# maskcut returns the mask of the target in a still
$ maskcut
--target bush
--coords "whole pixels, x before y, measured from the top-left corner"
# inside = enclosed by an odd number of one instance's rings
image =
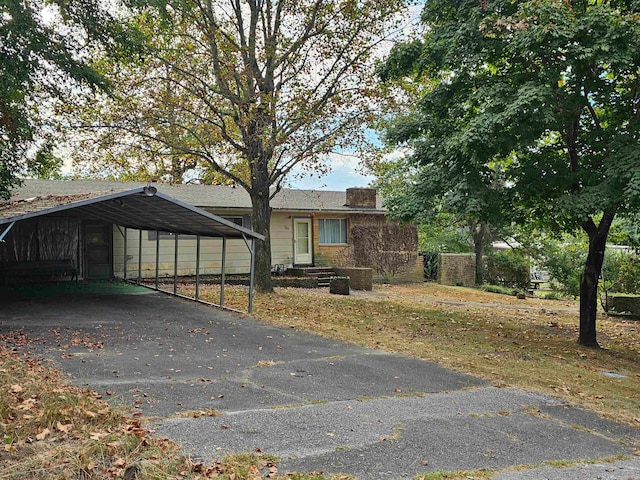
[[[422,252],[420,254],[423,258],[423,269],[424,279],[427,281],[436,281],[438,276],[438,260],[439,254],[436,252]]]
[[[586,260],[587,246],[580,243],[569,243],[563,245],[557,244],[548,246],[546,250],[546,258],[544,266],[553,281],[552,287],[563,294],[575,297],[579,296],[580,290],[580,279],[583,267]]]
[[[547,247],[544,266],[550,275],[554,289],[564,294],[576,297],[580,294],[580,280],[587,254],[588,246],[584,243],[575,242],[562,245],[554,245]],[[640,256],[631,252],[608,249],[605,253],[600,286],[606,292],[611,292],[631,294],[640,293]]]
[[[603,286],[606,291],[629,294],[640,294],[640,256],[634,253],[623,251],[613,251],[605,253],[605,261],[603,265],[602,276]]]
[[[507,295],[514,296],[520,293],[517,289],[509,288],[497,285],[483,284],[480,289],[487,292]]]
[[[485,257],[485,270],[483,279],[484,283],[510,288],[516,288],[524,290],[528,288],[530,284],[530,261],[521,253],[515,250],[508,250],[501,252],[491,253]]]

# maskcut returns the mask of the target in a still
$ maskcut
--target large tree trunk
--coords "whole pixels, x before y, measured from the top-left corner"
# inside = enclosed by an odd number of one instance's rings
[[[255,276],[257,291],[269,293],[273,292],[271,273],[271,256],[270,225],[271,211],[268,185],[265,191],[254,191],[251,196],[253,210],[252,219],[252,224],[253,230],[260,234],[265,236],[265,241],[256,241]]]
[[[580,282],[580,326],[578,342],[582,345],[590,347],[599,347],[596,336],[597,302],[598,281],[601,273],[609,230],[615,214],[606,211],[597,227],[591,219],[581,225],[589,237],[589,247],[587,259],[584,266]]]

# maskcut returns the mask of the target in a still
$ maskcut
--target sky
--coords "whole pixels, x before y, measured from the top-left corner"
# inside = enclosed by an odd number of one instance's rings
[[[291,184],[291,188],[302,189],[329,190],[330,191],[343,191],[351,187],[367,187],[375,178],[374,176],[362,174],[359,170],[356,159],[352,162],[344,162],[334,163],[331,172],[321,178],[308,176],[298,179],[292,179]]]
[[[330,170],[327,174],[322,176],[314,175],[301,175],[300,169],[294,169],[293,174],[289,179],[289,184],[290,188],[310,190],[312,189],[317,190],[343,191],[351,187],[368,187],[376,178],[362,171],[359,158],[354,155],[349,155],[334,153],[329,157],[328,162],[330,166]]]

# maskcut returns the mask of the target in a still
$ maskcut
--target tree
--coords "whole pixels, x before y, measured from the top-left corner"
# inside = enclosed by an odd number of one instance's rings
[[[406,221],[416,221],[420,223],[433,224],[444,217],[450,226],[463,230],[468,233],[468,238],[475,256],[476,281],[479,285],[483,282],[484,263],[483,258],[502,223],[501,209],[495,207],[503,201],[503,195],[500,188],[500,172],[493,163],[490,168],[470,160],[459,165],[460,169],[454,170],[450,164],[421,159],[417,166],[415,152],[412,156],[376,161],[369,166],[377,177],[377,184],[385,199],[385,205],[393,217]],[[385,139],[392,144],[403,144],[410,140],[406,135],[405,122],[414,123],[411,113],[387,127]]]
[[[413,147],[415,163],[444,166],[456,177],[471,161],[476,168],[498,162],[504,171],[503,190],[509,201],[496,204],[510,219],[534,227],[538,225],[552,232],[582,231],[590,243],[580,282],[580,323],[579,344],[598,347],[596,336],[597,287],[609,230],[615,217],[637,209],[640,202],[640,51],[636,47],[640,42],[640,1],[535,0],[528,1],[484,0],[434,0],[426,3],[422,18],[428,28],[423,38],[396,47],[381,72],[385,78],[413,78],[424,87],[411,121],[399,118],[397,127],[406,130],[402,138]]]
[[[120,172],[139,172],[147,167],[149,158],[139,147],[153,153],[153,161],[170,158],[193,159],[195,171],[206,168],[244,188],[252,199],[252,227],[267,239],[258,243],[256,255],[256,280],[259,291],[272,291],[270,272],[270,200],[277,194],[294,166],[310,169],[323,168],[322,158],[336,148],[357,144],[364,139],[363,124],[373,116],[380,94],[372,67],[379,46],[406,0],[218,0],[206,2],[195,0],[167,0],[163,19],[154,14],[138,17],[156,47],[151,56],[109,76],[119,88],[118,104],[106,103],[90,127],[115,135],[126,143],[109,141],[102,144],[104,165],[110,165],[110,157],[129,158],[120,165]],[[166,170],[162,161],[151,166],[152,174]]]
[[[18,183],[21,174],[30,173],[47,176],[53,174],[61,162],[52,155],[54,131],[48,120],[56,102],[65,103],[82,88],[104,89],[109,86],[104,77],[88,65],[83,56],[89,48],[99,46],[113,56],[132,54],[136,45],[134,32],[97,3],[78,0],[38,0],[27,2],[16,0],[5,0],[0,7],[0,198],[9,198],[10,188]]]

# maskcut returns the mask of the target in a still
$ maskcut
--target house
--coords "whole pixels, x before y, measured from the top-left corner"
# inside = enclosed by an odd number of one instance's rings
[[[422,280],[422,266],[417,255],[417,234],[415,228],[387,221],[386,212],[374,188],[353,188],[343,192],[284,189],[272,199],[271,235],[272,263],[274,271],[282,271],[293,266],[349,266],[374,268],[379,279]],[[251,254],[244,239],[202,238],[201,242],[192,236],[179,235],[180,255],[175,256],[177,237],[169,231],[125,228],[117,224],[85,221],[82,235],[74,240],[84,244],[77,246],[77,258],[82,264],[79,273],[81,278],[125,277],[140,276],[149,278],[154,276],[191,275],[195,273],[195,257],[198,250],[199,274],[220,274],[224,257],[226,274],[243,274],[249,272]],[[228,186],[153,184],[159,192],[186,204],[194,206],[245,229],[251,229],[251,201],[245,189]],[[46,199],[53,204],[65,204],[87,196],[102,194],[115,194],[135,188],[145,188],[146,183],[91,180],[26,180],[23,186],[14,190],[9,205],[29,199]],[[5,262],[20,259],[20,253],[5,243],[0,246],[0,260]],[[91,262],[95,256],[101,257],[101,263]],[[3,215],[0,201],[0,220]]]

